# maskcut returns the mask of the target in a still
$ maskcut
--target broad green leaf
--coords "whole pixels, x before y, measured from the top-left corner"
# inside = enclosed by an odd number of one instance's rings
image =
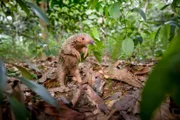
[[[180,42],[179,37],[180,39],[180,31],[177,31],[176,35],[175,36],[170,44],[170,46],[167,51],[165,55],[166,56],[171,55],[173,53],[180,53],[180,47],[179,46]]]
[[[122,43],[122,48],[123,52],[128,56],[131,56],[133,52],[134,48],[134,44],[133,40],[129,39],[125,39]]]
[[[161,28],[161,26],[160,26],[157,31],[154,38],[152,50],[153,54],[154,57],[154,55],[156,44],[156,40],[157,42],[158,38]]]
[[[141,119],[144,120],[149,120],[151,119],[154,112],[157,107],[159,107],[159,106],[163,100],[165,96],[166,90],[167,92],[168,87],[170,84],[170,82],[167,77],[168,72],[167,69],[169,69],[170,66],[166,64],[168,63],[165,62],[173,62],[171,61],[161,60],[155,68],[147,81],[143,91],[142,98],[141,107],[140,105],[141,111]],[[161,74],[162,73],[164,74]]]
[[[10,107],[12,110],[16,119],[17,120],[26,120],[29,119],[27,120],[31,119],[30,116],[29,112],[27,110],[23,104],[21,103],[16,99],[14,97],[8,96],[8,99],[10,103]]]
[[[141,16],[144,20],[145,22],[146,20],[146,16],[143,10],[139,8],[135,8],[131,11],[134,11],[140,14]]]
[[[7,84],[7,81],[6,70],[2,61],[0,59],[0,95],[3,91],[4,92],[6,84]]]
[[[122,44],[124,37],[124,35],[118,35],[116,38],[115,42],[116,42],[114,46],[112,47],[114,48],[112,54],[112,58],[114,59],[118,59],[119,55],[120,56],[122,49]]]
[[[114,45],[113,54],[112,52],[112,57],[113,59],[117,59],[119,56],[121,52],[122,48],[121,49],[122,45],[122,41],[116,41],[116,44]]]
[[[48,24],[48,17],[46,15],[39,7],[32,3],[28,2],[27,1],[28,6],[32,9],[37,16],[47,24]]]
[[[28,79],[32,80],[33,78],[32,74],[26,69],[23,67],[19,66],[15,64],[11,64],[13,65],[21,72],[22,76]]]
[[[106,47],[104,45],[104,44],[102,40],[101,41],[95,40],[95,44],[97,45],[90,45],[96,48],[94,49],[98,49],[101,50]]]
[[[37,94],[48,103],[58,108],[58,103],[57,102],[49,93],[43,86],[36,83],[32,81],[28,80],[24,78],[18,78],[22,83],[26,85],[26,86]]]
[[[120,2],[117,2],[113,4],[109,9],[109,13],[112,17],[116,19],[120,17]]]
[[[164,55],[164,56],[162,59],[156,66],[149,77],[144,88],[142,95],[142,101],[140,107],[141,114],[140,115],[142,120],[150,120],[152,117],[154,112],[160,105],[163,100],[168,93],[173,97],[176,102],[180,104],[180,96],[179,98],[180,91],[180,87],[179,89],[180,83],[179,79],[180,77],[180,48],[179,46],[180,42],[179,37],[180,39],[180,31],[174,38],[171,43],[170,46]]]
[[[92,33],[95,39],[100,40],[99,32],[95,26],[93,29],[92,27]]]
[[[176,32],[176,27],[174,26],[170,26],[170,31],[169,36],[170,36],[168,40],[169,41],[171,41],[173,39]]]
[[[99,41],[95,39],[95,44],[94,45],[90,45],[89,47],[89,51],[93,51],[94,55],[99,62],[103,61],[100,59],[102,59],[103,51],[104,47],[105,47],[103,43],[103,41]]]
[[[93,51],[94,55],[99,62],[103,61],[102,60],[102,54],[101,53],[97,51]]]
[[[27,6],[24,2],[25,1],[20,0],[16,0],[17,2],[20,6],[26,13],[29,17],[29,14],[30,12]]]
[[[169,40],[171,33],[170,35],[170,30],[171,26],[169,25],[163,25],[161,28],[161,30],[159,34],[159,38],[158,41],[161,41],[161,45],[162,43],[161,47],[165,49],[167,49],[167,48],[169,44],[168,38]]]
[[[174,77],[173,75],[171,79],[173,79],[173,81],[171,81],[171,88],[170,95],[173,100],[175,104],[180,105],[180,95],[179,97],[180,93],[180,86],[179,88],[180,84],[178,76],[179,77],[180,76],[180,72],[176,71],[178,72],[174,74],[176,74]],[[180,60],[179,58],[178,60]],[[178,64],[179,66],[179,63]]]

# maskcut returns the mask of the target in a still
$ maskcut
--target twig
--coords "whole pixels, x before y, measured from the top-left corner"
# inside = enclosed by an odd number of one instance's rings
[[[109,114],[104,120],[109,120],[112,115],[119,109],[116,108],[112,110]]]

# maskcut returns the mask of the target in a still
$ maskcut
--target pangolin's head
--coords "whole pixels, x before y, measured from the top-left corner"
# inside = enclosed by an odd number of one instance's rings
[[[81,44],[85,44],[83,45],[88,44],[94,44],[94,39],[93,41],[92,37],[85,33],[78,33],[80,34],[76,34],[76,39],[77,43]]]

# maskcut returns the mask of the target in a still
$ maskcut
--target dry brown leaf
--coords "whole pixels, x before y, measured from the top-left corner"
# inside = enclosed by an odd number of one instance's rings
[[[54,119],[59,120],[85,120],[85,115],[82,113],[80,113],[68,107],[67,108],[67,104],[66,106],[62,101],[58,100],[58,105],[59,103],[60,109],[58,110],[57,111],[56,107],[54,107],[44,102],[39,103],[38,108],[39,108],[44,111],[47,115],[48,114],[54,118]]]
[[[71,90],[67,87],[62,86],[62,87],[51,88],[47,90],[51,93],[58,92],[62,92],[60,93],[64,92],[67,92]]]
[[[83,85],[83,89],[84,88],[86,93],[91,100],[92,102],[93,100],[93,102],[99,110],[106,114],[110,112],[109,111],[104,103],[104,102],[97,94],[90,86],[86,84],[87,85]]]
[[[46,81],[48,77],[48,75],[52,72],[53,68],[49,69],[46,73],[45,72],[39,80],[39,83],[42,83]]]
[[[153,120],[178,120],[170,113],[169,108],[169,100],[167,99],[166,101],[162,103],[160,107],[156,112],[154,117]]]
[[[76,103],[77,103],[79,98],[81,95],[82,91],[82,87],[80,86],[78,90],[77,88],[77,91],[75,95],[73,97],[71,101],[72,101],[73,107],[75,107]]]
[[[112,79],[122,81],[129,84],[130,85],[134,86],[135,87],[141,88],[142,86],[141,80],[140,82],[136,77],[137,76],[135,76],[127,70],[125,69],[120,69],[114,68],[108,67],[110,68],[105,68],[104,70],[104,74],[107,78],[108,75],[108,79]]]
[[[136,116],[130,115],[126,113],[128,112],[122,111],[120,112],[121,116],[125,119],[123,120],[138,120],[140,119]]]
[[[148,67],[144,67],[144,68],[140,70],[135,72],[134,74],[137,75],[142,75],[147,74],[152,70]]]
[[[101,77],[97,74],[93,76],[92,79],[92,84],[91,85],[94,91],[100,96],[102,96],[104,88],[104,86],[106,83],[106,81],[102,79],[101,78]]]
[[[138,100],[139,96],[139,91],[135,91],[135,93],[134,91],[132,95],[127,95],[121,99],[116,102],[113,106],[112,109],[117,109],[119,111],[127,111],[127,110],[135,105],[137,100]]]

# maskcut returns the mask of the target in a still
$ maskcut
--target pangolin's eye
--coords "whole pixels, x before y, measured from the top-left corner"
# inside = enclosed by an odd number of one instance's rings
[[[84,37],[82,37],[82,40],[84,40]]]

